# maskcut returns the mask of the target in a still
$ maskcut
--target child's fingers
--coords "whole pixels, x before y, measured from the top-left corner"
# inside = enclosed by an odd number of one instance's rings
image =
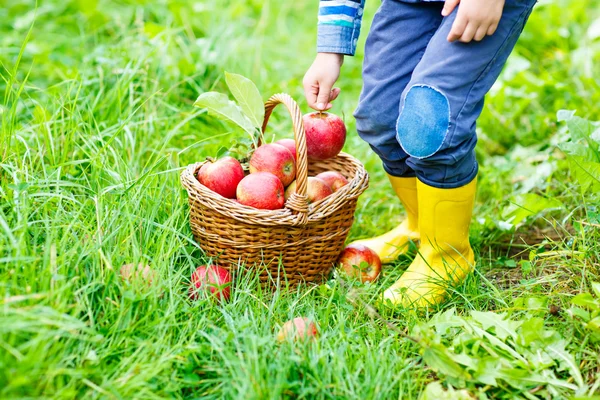
[[[491,23],[493,24],[489,26],[489,27],[486,34],[489,36],[494,34],[498,26],[498,22],[495,23]]]
[[[461,37],[460,36],[460,41],[464,43],[469,43],[474,37],[477,31],[478,27],[476,24],[472,23],[468,23],[464,30],[464,31]]]
[[[311,108],[316,109],[317,97],[319,92],[319,88],[318,83],[311,83],[307,81],[304,81],[303,84],[305,95],[307,102],[307,103]]]
[[[330,98],[329,101],[331,102],[335,100],[339,95],[341,91],[341,89],[339,88],[333,88],[331,92]]]
[[[339,88],[333,88],[331,91],[327,104],[323,107],[322,108],[317,105],[316,110],[323,111],[329,110],[333,106],[332,102],[337,98],[340,93],[341,89]]]
[[[317,98],[316,110],[325,111],[330,102],[332,89],[332,84],[328,84],[321,81],[319,88],[319,92]]]
[[[476,41],[480,41],[486,36],[488,29],[488,27],[484,25],[481,25],[477,30],[474,36],[474,40]]]
[[[468,21],[462,14],[459,9],[458,14],[456,18],[448,35],[447,39],[449,42],[453,42],[461,38],[467,25]]]
[[[458,4],[459,4],[460,0],[446,0],[442,11],[442,16],[446,17],[452,13]]]

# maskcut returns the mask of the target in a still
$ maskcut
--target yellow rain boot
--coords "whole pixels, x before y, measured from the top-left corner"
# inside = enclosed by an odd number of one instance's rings
[[[398,256],[407,252],[409,243],[419,239],[418,226],[417,179],[413,177],[407,178],[396,177],[388,175],[392,187],[406,210],[407,217],[399,226],[384,234],[374,238],[356,241],[352,244],[361,244],[367,246],[377,253],[384,264],[393,262]]]
[[[451,189],[442,189],[431,187],[417,180],[419,216],[419,230],[421,237],[418,255],[398,281],[385,291],[383,297],[393,304],[401,304],[406,307],[427,307],[442,303],[449,287],[460,284],[474,268],[474,254],[469,242],[469,229],[476,190],[476,178],[473,181],[463,187]]]

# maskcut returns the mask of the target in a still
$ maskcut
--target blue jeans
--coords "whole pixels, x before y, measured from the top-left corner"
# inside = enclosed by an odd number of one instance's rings
[[[478,165],[475,157],[476,133],[476,121],[483,109],[484,97],[498,77],[532,10],[536,0],[506,0],[502,17],[495,33],[479,42],[473,41],[469,43],[451,42],[446,39],[457,14],[457,9],[447,17],[441,17],[443,3],[408,0],[383,0],[375,16],[366,44],[363,71],[363,86],[358,107],[354,114],[360,137],[367,142],[381,159],[386,172],[394,176],[403,177],[417,176],[424,183],[439,188],[454,188],[466,185],[477,175]]]

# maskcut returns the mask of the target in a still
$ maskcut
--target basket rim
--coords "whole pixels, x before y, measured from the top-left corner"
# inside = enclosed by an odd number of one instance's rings
[[[263,210],[243,205],[232,199],[226,198],[214,192],[203,185],[196,179],[198,169],[209,160],[188,165],[181,173],[181,182],[188,193],[190,203],[197,201],[214,211],[219,212],[245,224],[255,225],[284,226],[295,226],[315,223],[325,219],[339,210],[349,202],[358,198],[368,187],[368,174],[362,163],[352,156],[346,153],[340,152],[336,158],[342,158],[344,164],[351,164],[355,170],[354,175],[347,184],[334,193],[319,201],[309,205],[306,213],[292,211],[289,207],[275,210]]]

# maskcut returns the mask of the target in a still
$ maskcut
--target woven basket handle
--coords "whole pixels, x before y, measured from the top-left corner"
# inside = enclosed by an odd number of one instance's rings
[[[306,138],[303,123],[303,116],[301,111],[296,102],[287,94],[282,93],[273,95],[265,104],[265,115],[262,130],[263,134],[265,132],[269,119],[274,108],[279,104],[284,104],[287,108],[292,118],[293,128],[296,145],[296,193],[291,196],[286,203],[286,207],[294,211],[304,214],[308,213],[307,188],[308,164]]]

